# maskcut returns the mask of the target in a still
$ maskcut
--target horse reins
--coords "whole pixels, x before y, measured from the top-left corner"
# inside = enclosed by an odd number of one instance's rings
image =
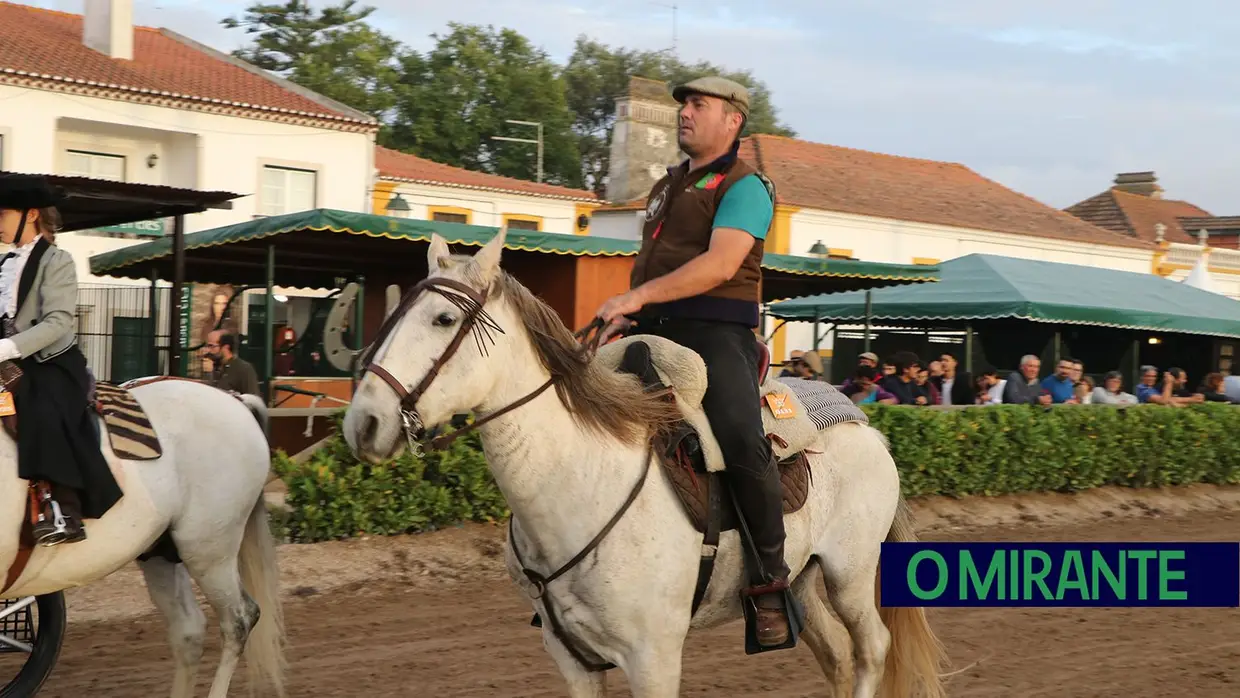
[[[411,452],[418,450],[414,426],[417,417],[416,404],[450,358],[458,351],[467,333],[473,331],[480,350],[485,356],[486,352],[485,340],[490,340],[489,330],[504,331],[483,309],[489,295],[486,290],[479,292],[463,282],[443,277],[428,277],[411,288],[381,326],[375,339],[360,360],[364,367],[362,373],[370,372],[376,374],[399,395],[401,423]],[[394,330],[396,326],[422,292],[428,290],[439,294],[464,311],[465,315],[458,330],[443,353],[438,357],[418,384],[410,390],[389,371],[373,360],[374,355]],[[530,393],[508,405],[459,429],[432,439],[429,444],[433,450],[444,450],[455,440],[492,420],[524,405],[536,398],[553,385],[558,377],[553,376]],[[604,324],[600,317],[595,319],[575,335],[583,343],[583,350],[592,354],[597,348]]]

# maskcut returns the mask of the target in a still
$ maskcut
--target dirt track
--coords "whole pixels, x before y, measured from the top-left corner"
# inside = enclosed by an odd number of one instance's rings
[[[564,696],[562,681],[542,649],[538,631],[528,626],[530,607],[500,571],[498,555],[502,531],[477,527],[420,537],[420,542],[367,541],[326,546],[321,565],[332,561],[354,577],[331,591],[297,583],[325,584],[306,560],[286,565],[287,620],[292,636],[290,696],[423,696],[442,698],[470,696]],[[1240,696],[1240,612],[1213,610],[1073,610],[931,609],[931,621],[947,646],[955,668],[971,667],[950,679],[950,696]],[[127,569],[108,581],[116,588],[71,596],[70,632],[60,664],[42,695],[68,698],[166,695],[172,667],[161,620],[142,613],[150,608],[137,576]],[[1042,522],[1059,518],[1046,500],[1012,505],[1018,525],[922,532],[925,539],[1058,540],[1237,540],[1240,513],[1229,505],[1202,512],[1179,506],[1119,503],[1118,510],[1093,507],[1097,521],[1049,525]],[[827,690],[807,648],[746,658],[741,648],[738,623],[691,639],[686,657],[683,696],[817,696]],[[370,549],[373,565],[362,571],[343,561],[343,550]],[[200,691],[204,695],[218,647],[212,634]],[[622,676],[610,679],[616,695],[627,696]],[[382,581],[368,585],[361,578],[377,570]],[[952,520],[927,509],[921,520]],[[968,513],[985,519],[988,511],[975,505]],[[439,582],[449,569],[459,581]],[[401,554],[412,545],[420,548],[418,556]],[[231,693],[244,696],[240,680]]]

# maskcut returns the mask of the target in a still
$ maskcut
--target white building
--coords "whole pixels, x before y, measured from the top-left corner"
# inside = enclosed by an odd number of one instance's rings
[[[372,213],[426,220],[435,220],[489,226],[507,225],[511,228],[567,234],[590,234],[591,214],[601,203],[593,192],[511,178],[450,166],[380,146],[375,151],[377,178],[372,206]]]
[[[368,212],[377,122],[370,117],[168,30],[132,25],[132,0],[87,0],[85,16],[0,2],[0,170],[62,174],[243,194],[229,210],[213,210],[186,217],[187,232],[250,220],[255,217],[322,207]],[[58,237],[59,244],[74,255],[82,283],[141,283],[91,277],[88,270],[89,256],[171,231],[170,220],[116,230],[71,232]]]
[[[898,264],[933,264],[975,252],[1148,273],[1175,269],[1185,275],[1201,250],[1188,244],[1191,238],[1161,244],[1150,235],[1137,235],[1091,223],[1012,190],[960,164],[896,156],[769,135],[743,138],[739,156],[756,166],[775,183],[777,194],[775,216],[765,249],[772,253],[804,255],[819,241],[835,256]],[[656,172],[682,159],[674,146],[655,148],[651,144],[675,143],[674,121],[665,117],[670,108],[662,91],[633,89],[617,100],[617,132],[643,134],[612,145],[611,168],[626,180],[616,184],[619,202],[603,206],[595,213],[592,234],[639,240],[646,194]],[[1212,279],[1221,292],[1240,299],[1240,251],[1214,250],[1210,259]],[[773,334],[773,361],[785,360],[790,350],[812,347],[812,326],[796,321]],[[769,320],[764,332],[769,334],[776,326]],[[639,181],[632,173],[648,177]]]

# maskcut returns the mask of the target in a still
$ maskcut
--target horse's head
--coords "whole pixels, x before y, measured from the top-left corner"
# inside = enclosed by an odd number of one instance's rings
[[[485,404],[493,390],[512,336],[503,332],[517,323],[506,303],[496,298],[502,275],[499,262],[507,229],[503,229],[473,257],[452,255],[444,239],[434,234],[428,251],[428,277],[411,289],[385,321],[370,349],[361,357],[364,370],[343,423],[344,438],[357,456],[376,462],[398,455],[409,438],[419,438],[425,430],[445,423],[455,414],[469,412]]]

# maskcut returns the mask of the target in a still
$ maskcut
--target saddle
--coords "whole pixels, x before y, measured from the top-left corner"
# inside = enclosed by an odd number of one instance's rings
[[[661,385],[670,388],[683,416],[683,422],[673,428],[670,435],[660,436],[655,450],[689,518],[699,532],[706,533],[711,513],[712,488],[719,486],[711,475],[726,471],[726,464],[701,404],[707,385],[705,364],[697,353],[662,337],[633,334],[599,348],[594,359],[610,370],[640,375],[649,370]],[[793,378],[773,378],[769,375],[770,353],[759,340],[759,360],[755,369],[759,379],[764,431],[779,462],[785,516],[801,510],[807,499],[812,477],[808,455],[821,452],[821,428],[847,421],[869,423],[865,413],[830,384]],[[649,367],[635,365],[630,349],[638,342],[649,347]],[[737,523],[730,507],[721,511],[720,531],[734,530]]]

